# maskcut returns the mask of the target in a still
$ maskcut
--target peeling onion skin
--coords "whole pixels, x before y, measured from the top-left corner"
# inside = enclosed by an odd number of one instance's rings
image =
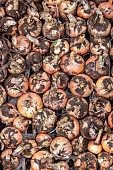
[[[102,57],[104,53],[107,53],[108,55],[110,48],[110,41],[109,37],[103,37],[97,36],[95,37],[91,36],[91,37],[90,41],[91,39],[90,46],[90,52],[95,55],[102,55]]]
[[[10,53],[11,46],[11,42],[6,38],[2,37],[4,38],[0,38],[0,63],[3,62],[1,63],[6,64],[7,60],[8,60],[8,56]]]
[[[112,132],[110,133],[108,132],[107,134],[106,132],[102,138],[101,143],[104,150],[109,153],[113,153],[113,133]]]
[[[5,128],[1,131],[1,132],[0,136],[2,141],[4,144],[6,148],[16,148],[19,143],[21,143],[22,139],[22,135],[20,131],[17,129],[13,127],[7,127]]]
[[[85,19],[88,19],[91,15],[95,13],[96,5],[93,1],[83,1],[83,4],[79,6],[78,6],[77,10],[77,14],[80,18],[81,17]]]
[[[50,55],[46,55],[43,59],[43,65],[42,63],[43,70],[49,74],[51,74],[51,75],[60,70],[60,63],[61,59],[59,55],[49,54]]]
[[[60,55],[58,56],[63,57],[63,55],[67,54],[69,51],[69,45],[68,41],[67,41],[63,39],[59,39],[55,41],[51,44],[50,48],[50,52],[56,55]]]
[[[95,12],[95,14],[91,15],[88,20],[87,23],[88,27],[88,31],[91,35],[96,36],[94,35],[105,37],[109,35],[111,28],[111,24],[109,20],[103,17],[104,16],[100,13],[98,16]],[[104,27],[103,28],[103,29],[100,28]]]
[[[3,65],[1,61],[0,64],[0,83],[4,82],[7,76],[7,70]],[[4,60],[3,58],[2,60]]]
[[[69,21],[66,21],[65,25],[66,23],[66,34],[71,37],[76,37],[86,32],[86,27],[87,29],[86,25],[86,21],[83,19],[79,17],[74,17],[74,16],[70,14],[68,15]]]
[[[91,116],[95,116],[99,118],[105,118],[103,119],[107,118],[108,115],[111,111],[111,105],[110,101],[106,99],[103,97],[99,96],[96,94],[95,96],[95,94],[90,98],[89,107],[89,115]]]
[[[46,12],[42,14],[41,19],[42,17],[45,21],[45,22],[42,27],[42,30],[43,36],[50,40],[54,40],[52,41],[59,39],[59,38],[64,36],[64,26],[61,21],[57,21],[54,17],[53,19],[52,16],[48,13]]]
[[[35,129],[37,133],[47,133],[51,132],[54,128],[55,122],[56,124],[57,117],[55,112],[47,108],[44,108],[38,111],[38,112],[33,115],[32,122],[33,129]]]
[[[87,139],[82,137],[83,136],[79,136],[75,138],[71,141],[71,142],[73,150],[73,154],[75,155],[79,155],[81,153],[85,152],[87,150],[88,140]]]
[[[79,123],[77,119],[72,116],[66,115],[64,115],[64,117],[63,115],[59,121],[57,121],[57,125],[56,130],[57,136],[62,136],[66,137],[70,140],[72,140],[77,136],[79,135]]]
[[[73,51],[72,52],[65,55],[61,58],[60,66],[63,72],[69,75],[76,75],[83,72],[85,64],[85,62],[83,58],[79,54],[75,54],[77,53]]]
[[[15,106],[13,104],[9,103],[6,103],[2,105],[0,109],[0,118],[2,122],[6,124],[9,123],[13,122],[14,120],[17,116],[18,111],[17,111]]]
[[[68,86],[72,94],[81,96],[82,97],[86,97],[90,96],[91,92],[92,93],[94,86],[93,88],[94,84],[93,81],[88,75],[84,74],[79,74],[74,76],[73,76],[71,80],[70,81],[69,86]]]
[[[74,117],[78,119],[80,119],[84,117],[86,114],[87,116],[88,110],[88,105],[87,101],[83,98],[79,96],[76,95],[76,96],[70,98],[67,103],[66,106],[66,110],[69,115]]]
[[[32,48],[34,52],[38,52],[43,55],[44,54],[45,54],[49,51],[50,45],[49,41],[46,39],[45,38],[43,39],[39,37],[38,40],[39,41],[36,45],[36,43],[33,43]]]
[[[51,15],[54,17],[52,18],[57,18],[58,17],[57,10],[56,6],[52,5],[48,5],[46,1],[43,1],[42,4],[44,11],[46,11]],[[41,12],[39,13],[43,13],[43,11]]]
[[[17,32],[17,23],[14,18],[5,16],[5,17],[0,20],[0,32],[1,34],[5,33],[7,35],[12,36],[16,34]]]
[[[109,57],[104,55],[104,54],[102,55],[91,55],[89,59],[86,61],[85,70],[86,74],[90,76],[91,78],[95,80],[95,79],[99,79],[100,77],[109,75]]]
[[[22,35],[18,36],[17,37],[15,36],[12,37],[12,42],[13,48],[15,51],[16,52],[21,54],[25,56],[27,54],[31,51],[31,43],[27,37]]]
[[[33,37],[38,37],[40,34],[42,26],[42,22],[40,21],[38,17],[34,16],[32,17],[30,16],[26,16],[22,18],[18,21],[19,22],[18,27],[18,28],[20,35],[24,35],[25,37],[28,33],[29,34]]]
[[[51,169],[47,168],[48,164],[53,162],[53,159],[51,155],[48,151],[42,150],[40,151],[39,151],[33,155],[32,159],[31,160],[31,166],[32,170],[49,170]]]
[[[3,151],[1,155],[2,165],[5,169],[11,170],[17,168],[17,166],[18,166],[20,162],[19,157],[15,156],[12,155],[13,152],[12,149],[7,149]]]
[[[8,0],[5,5],[6,12],[8,16],[10,16],[14,18],[19,18],[23,16],[25,14],[26,10],[26,3],[25,5],[24,1],[20,0]]]
[[[29,81],[29,86],[30,90],[34,92],[39,94],[43,93],[48,90],[51,84],[50,79],[49,73],[48,75],[46,72],[40,71],[37,73],[35,73],[30,76]]]
[[[113,77],[107,76],[104,76],[100,77],[97,81],[95,87],[95,91],[96,89],[97,94],[101,96],[110,99],[108,98],[113,97]]]
[[[51,109],[54,110],[58,110],[62,109],[66,106],[67,100],[67,96],[65,92],[63,91],[65,90],[59,89],[50,89],[44,93],[43,96],[43,102],[46,107]]]
[[[87,168],[91,170],[97,170],[97,159],[95,155],[89,152],[85,152],[83,153],[78,155],[75,160],[74,165],[74,166],[76,169],[77,170],[81,169],[84,170]]]
[[[69,79],[68,75],[61,71],[57,71],[56,73],[52,74],[52,84],[51,82],[52,87],[54,87],[57,88],[55,87],[63,89],[67,87]]]
[[[13,122],[13,126],[22,132],[26,131],[28,129],[30,122],[31,121],[26,118],[21,116],[19,116],[15,118]]]
[[[52,139],[50,135],[42,133],[41,135],[41,133],[36,136],[36,140],[38,144],[38,148],[44,148],[47,147],[45,148],[49,147],[52,141]]]
[[[70,39],[70,47],[71,51],[73,51],[78,54],[81,55],[86,54],[89,50],[89,41],[86,39],[84,34],[81,34],[80,36],[73,38]]]
[[[25,158],[32,158],[32,157],[38,150],[38,146],[35,140],[27,140],[29,139],[26,140],[17,146],[17,148],[13,151],[13,155],[16,156],[20,155],[21,153],[24,157]]]
[[[112,165],[113,161],[113,156],[110,154],[112,153],[102,152],[98,154],[98,162],[100,167],[103,168],[108,168]]]
[[[52,140],[50,147],[50,151],[54,156],[55,159],[66,160],[70,158],[72,154],[72,146],[68,139],[64,137],[60,136],[61,137],[57,137]]]
[[[25,60],[22,55],[18,54],[14,54],[10,60],[10,64],[8,68],[9,73],[14,74],[18,74],[23,73],[26,67],[26,64]]]
[[[73,14],[73,16],[76,12],[76,10],[77,2],[66,1],[62,0],[64,1],[60,3],[59,6],[59,12],[62,19],[67,20],[67,15],[69,14]]]
[[[7,92],[9,96],[14,97],[19,97],[27,91],[28,87],[28,79],[23,75],[25,74],[13,74],[9,76],[5,81],[5,87]]]
[[[85,117],[82,121],[80,127],[81,134],[84,138],[89,139],[96,139],[98,133],[100,129],[103,129],[103,123],[99,118],[92,116],[87,116],[89,117]]]

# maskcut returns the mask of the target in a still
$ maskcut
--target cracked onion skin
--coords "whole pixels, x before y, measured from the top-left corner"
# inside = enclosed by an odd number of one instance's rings
[[[53,155],[56,160],[58,159],[62,160],[66,160],[70,158],[72,154],[72,146],[68,139],[64,137],[60,136],[61,137],[57,137],[52,140],[50,147],[50,151]]]

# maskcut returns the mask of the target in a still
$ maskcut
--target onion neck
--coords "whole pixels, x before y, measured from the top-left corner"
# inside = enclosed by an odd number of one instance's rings
[[[104,22],[104,18],[102,14],[100,16],[99,14],[100,23],[103,24]]]
[[[100,140],[103,132],[103,129],[100,129],[96,139],[94,143],[99,145],[100,144]]]
[[[101,25],[104,21],[104,18],[102,12],[101,13],[100,9],[97,8],[96,11],[97,17],[95,19],[97,22],[99,18]]]
[[[71,11],[76,9],[77,4],[78,0],[77,0],[75,1],[74,1],[72,5],[69,6],[69,10]]]
[[[77,21],[75,17],[71,14],[68,14],[67,16],[68,18],[70,23],[76,23]]]
[[[30,145],[28,144],[22,144],[16,148],[13,153],[13,156],[15,156],[22,153],[23,151],[30,148]]]
[[[81,35],[79,39],[79,42],[83,43],[85,40],[85,35]]]
[[[14,10],[18,10],[19,3],[18,0],[14,0],[13,2],[14,6]]]

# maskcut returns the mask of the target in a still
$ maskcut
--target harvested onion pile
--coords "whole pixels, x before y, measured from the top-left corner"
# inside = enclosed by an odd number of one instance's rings
[[[85,170],[113,170],[113,44],[113,4],[112,0],[71,0],[7,0],[0,0],[0,115],[1,123],[0,127],[1,155],[1,165],[0,169],[7,170]]]

